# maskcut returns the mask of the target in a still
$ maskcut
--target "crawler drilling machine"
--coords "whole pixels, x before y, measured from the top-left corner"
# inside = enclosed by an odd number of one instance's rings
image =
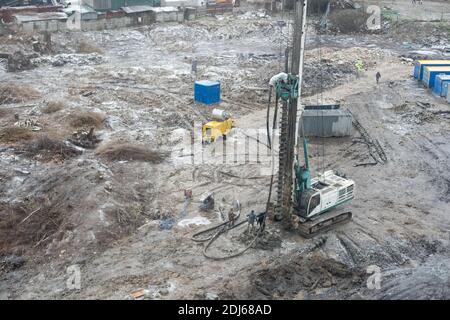
[[[279,161],[276,206],[270,206],[273,180],[273,175],[267,208],[273,207],[274,220],[281,221],[289,229],[296,229],[303,236],[308,238],[350,220],[353,213],[339,211],[336,207],[352,200],[354,196],[354,181],[339,175],[333,171],[326,171],[312,179],[308,156],[308,143],[303,133],[298,131],[305,126],[298,126],[302,118],[303,109],[300,102],[304,51],[305,44],[307,0],[296,0],[292,49],[286,51],[286,64],[283,76],[276,77],[272,84],[276,95],[275,100],[275,111],[273,119],[273,130],[276,129],[278,101],[282,101],[279,131]],[[301,148],[303,148],[303,164],[300,158]],[[270,101],[269,102],[267,120],[269,124],[269,115]]]

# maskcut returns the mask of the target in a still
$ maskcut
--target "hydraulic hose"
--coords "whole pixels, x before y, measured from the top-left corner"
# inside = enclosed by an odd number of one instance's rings
[[[266,215],[269,210],[270,202],[272,194],[274,175],[275,168],[274,155],[274,151],[272,147],[271,148],[271,179],[268,198],[266,205]],[[272,135],[271,140],[274,141],[274,137],[275,131],[277,127],[277,123],[278,105],[279,96],[277,94],[276,96],[275,103],[275,107],[273,119],[272,131]],[[267,124],[269,121],[269,115],[267,118]]]

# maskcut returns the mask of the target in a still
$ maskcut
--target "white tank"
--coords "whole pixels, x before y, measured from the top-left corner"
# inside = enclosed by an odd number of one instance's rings
[[[214,120],[223,121],[224,121],[230,118],[230,114],[227,111],[219,109],[213,109],[212,112],[212,117]]]

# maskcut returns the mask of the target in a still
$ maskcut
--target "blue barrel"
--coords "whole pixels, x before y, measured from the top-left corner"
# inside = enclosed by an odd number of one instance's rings
[[[219,103],[221,99],[221,95],[220,82],[216,81],[204,80],[196,81],[194,87],[194,96],[195,102],[202,103],[208,105]]]

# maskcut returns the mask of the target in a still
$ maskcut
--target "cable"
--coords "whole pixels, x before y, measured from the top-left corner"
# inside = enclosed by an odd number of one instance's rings
[[[275,170],[274,151],[272,147],[270,148],[271,152],[271,180],[269,190],[268,199],[266,205],[266,214],[268,213],[272,194],[274,176],[275,174]],[[277,93],[275,103],[275,107],[273,119],[272,136],[272,141],[274,141],[274,135],[277,125],[278,102],[279,98],[279,97]]]
[[[244,249],[234,254],[233,254],[226,256],[212,256],[207,253],[207,250],[215,240],[216,240],[225,232],[219,232],[216,234],[214,236],[208,243],[204,248],[203,253],[204,256],[210,259],[217,260],[224,260],[236,257],[243,254],[244,253],[253,246],[260,234],[262,228],[260,226],[257,233],[248,246],[244,248]],[[243,221],[237,225],[232,228],[234,228],[241,225],[248,221]]]
[[[222,227],[221,231],[228,223],[229,225],[229,221],[227,221],[225,222],[215,226],[201,231],[191,236],[191,240],[195,242],[205,242],[211,239],[214,235],[207,238],[197,239],[196,237],[205,233],[218,229]],[[239,219],[241,212],[241,206],[239,201],[237,200],[236,199],[236,203],[239,211],[235,218],[235,220]],[[221,211],[220,207],[219,210],[220,211]]]

